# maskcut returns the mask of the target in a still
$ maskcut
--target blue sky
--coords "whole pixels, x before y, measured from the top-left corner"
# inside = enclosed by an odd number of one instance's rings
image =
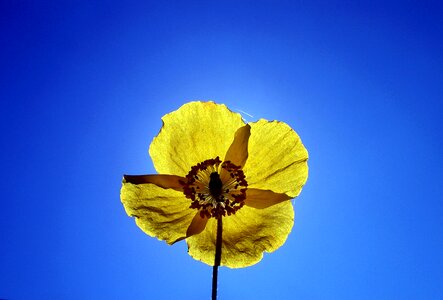
[[[437,1],[218,1],[139,1],[95,3],[84,1],[3,1],[0,8],[1,125],[3,137],[1,182],[3,195],[0,216],[0,299],[210,299],[211,268],[188,257],[184,241],[171,247],[144,234],[125,213],[119,198],[122,174],[155,173],[146,149],[161,126],[161,117],[190,100],[213,100],[252,115],[251,121],[261,118],[283,120],[298,132],[309,152],[309,179],[300,197],[295,200],[296,223],[285,245],[253,267],[235,270],[220,268],[219,299],[443,299],[443,254],[442,131],[443,63],[443,6]]]

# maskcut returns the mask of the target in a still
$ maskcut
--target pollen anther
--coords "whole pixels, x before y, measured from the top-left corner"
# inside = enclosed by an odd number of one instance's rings
[[[187,198],[191,199],[190,208],[194,208],[199,210],[202,217],[209,217],[219,218],[223,216],[234,214],[243,206],[246,198],[247,183],[246,178],[240,166],[238,166],[229,161],[222,162],[217,156],[216,158],[206,160],[192,167],[190,171],[186,176],[186,181],[179,181],[183,188],[183,192]],[[229,176],[223,176],[223,172],[229,174]]]

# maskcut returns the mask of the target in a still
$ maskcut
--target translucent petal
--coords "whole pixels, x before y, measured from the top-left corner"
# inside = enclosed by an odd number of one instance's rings
[[[248,142],[250,134],[250,125],[246,125],[241,127],[237,130],[235,134],[234,139],[227,152],[225,156],[224,161],[229,161],[234,164],[238,166],[244,166],[248,156]],[[222,181],[225,182],[231,179],[228,172],[222,168],[220,174]]]
[[[292,228],[294,220],[294,210],[290,201],[283,202],[264,209],[257,209],[245,206],[239,210],[233,215],[227,217],[223,217],[223,237],[221,261],[221,265],[233,268],[238,268],[250,266],[258,262],[262,259],[264,251],[268,252],[272,252],[279,248],[286,240]],[[199,260],[209,265],[214,265],[216,233],[217,219],[211,218],[207,223],[205,230],[201,233],[188,238],[186,240],[188,244],[188,252],[194,259]]]
[[[183,192],[183,186],[178,182],[181,181],[185,182],[186,178],[174,175],[150,174],[152,175],[124,175],[125,182],[136,184],[150,183],[154,184],[163,188],[170,188],[178,191]]]
[[[251,134],[249,139],[248,152],[248,159],[243,170],[244,170],[249,187],[266,190],[271,190],[277,193],[284,193],[292,197],[296,197],[300,192],[307,179],[308,173],[308,164],[307,166],[308,153],[296,132],[290,128],[287,124],[277,121],[268,121],[263,119],[253,123],[248,123],[251,127]]]
[[[121,200],[128,215],[136,218],[136,224],[147,234],[153,237],[156,237],[161,240],[165,240],[169,245],[186,237],[187,230],[196,214],[196,210],[189,208],[190,204],[190,200],[186,198],[183,193],[172,189],[165,189],[154,184],[138,184],[126,183],[124,180],[121,192]]]
[[[258,189],[248,188],[246,192],[246,196],[245,205],[256,208],[262,209],[282,202],[291,199],[291,197],[283,193],[275,193],[269,190],[262,190]]]
[[[182,106],[178,110],[168,114],[163,117],[163,126],[159,133],[154,139],[150,146],[149,152],[158,173],[185,176],[190,170],[190,168],[198,163],[219,156],[222,160],[234,138],[234,135],[237,129],[245,125],[240,114],[231,112],[225,105],[221,105],[210,102],[191,102]]]
[[[235,165],[243,167],[247,159],[248,155],[248,142],[250,134],[250,125],[245,125],[236,131],[234,139],[227,152],[224,159],[226,161],[230,161]]]
[[[187,237],[197,234],[201,233],[204,230],[207,223],[208,219],[207,217],[202,217],[200,213],[196,213],[190,225],[187,230]]]

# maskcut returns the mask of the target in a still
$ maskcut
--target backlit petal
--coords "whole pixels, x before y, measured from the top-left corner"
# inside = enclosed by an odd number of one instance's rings
[[[294,212],[291,201],[286,201],[263,209],[256,209],[251,207],[245,206],[238,211],[233,215],[227,217],[223,217],[223,237],[221,261],[221,265],[233,268],[238,268],[250,266],[258,262],[262,259],[264,251],[268,252],[272,252],[279,248],[286,240],[292,228],[294,219]],[[188,238],[186,240],[188,244],[188,252],[192,257],[209,265],[214,265],[216,233],[217,220],[212,218],[207,222],[205,230],[201,233]]]
[[[124,180],[129,183],[137,184],[150,183],[154,184],[163,188],[170,188],[178,191],[183,192],[183,186],[178,181],[186,182],[186,178],[174,175],[152,174],[150,175],[124,175]]]
[[[230,161],[235,165],[243,167],[247,159],[248,155],[248,142],[250,134],[250,125],[245,125],[237,130],[235,134],[234,140],[230,146],[225,156],[224,161]]]
[[[208,219],[207,217],[202,217],[200,213],[196,213],[189,227],[188,227],[186,236],[188,237],[193,235],[201,233],[204,230],[207,223]]]
[[[243,167],[248,157],[248,142],[250,134],[250,128],[249,124],[241,127],[237,130],[235,134],[234,139],[227,152],[225,156],[224,161],[229,161],[237,166]],[[220,176],[223,182],[231,179],[228,173],[223,167],[220,172]]]
[[[218,156],[222,159],[225,155],[234,138],[235,133],[237,129],[245,125],[240,114],[232,112],[224,105],[216,104],[212,102],[191,102],[182,106],[178,110],[168,114],[163,117],[163,126],[159,133],[154,139],[150,146],[149,152],[158,173],[184,176],[189,172],[191,167],[208,159],[214,158]]]
[[[287,200],[291,199],[291,197],[283,193],[275,193],[269,190],[262,190],[258,189],[248,188],[246,192],[246,196],[245,205],[256,208],[261,209],[280,203]]]
[[[271,190],[277,193],[284,193],[292,197],[296,197],[300,192],[307,179],[308,173],[308,164],[307,166],[308,153],[296,132],[290,128],[287,124],[277,121],[268,121],[263,119],[253,123],[248,123],[251,127],[251,134],[249,139],[248,152],[248,159],[243,170],[246,175],[246,179],[250,188],[256,188],[266,190]]]
[[[154,184],[135,184],[124,182],[121,191],[121,200],[125,208],[127,214],[136,218],[136,224],[147,234],[171,244],[186,237],[187,230],[193,219],[196,214],[196,209],[189,209],[190,200],[186,198],[183,193],[172,189],[165,189]]]

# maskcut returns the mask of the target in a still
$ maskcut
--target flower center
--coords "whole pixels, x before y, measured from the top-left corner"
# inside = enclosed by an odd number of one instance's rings
[[[223,184],[218,173],[217,172],[213,172],[210,174],[209,189],[209,190],[212,196],[216,198],[216,200],[220,199],[221,193],[222,195],[222,190]]]
[[[219,217],[233,214],[243,206],[246,198],[247,182],[244,174],[240,167],[228,161],[223,162],[217,157],[214,159],[208,159],[192,167],[190,171],[186,176],[186,181],[179,181],[183,187],[183,191],[186,197],[192,200],[190,208],[194,208],[199,210],[202,217],[212,217],[219,218]]]

